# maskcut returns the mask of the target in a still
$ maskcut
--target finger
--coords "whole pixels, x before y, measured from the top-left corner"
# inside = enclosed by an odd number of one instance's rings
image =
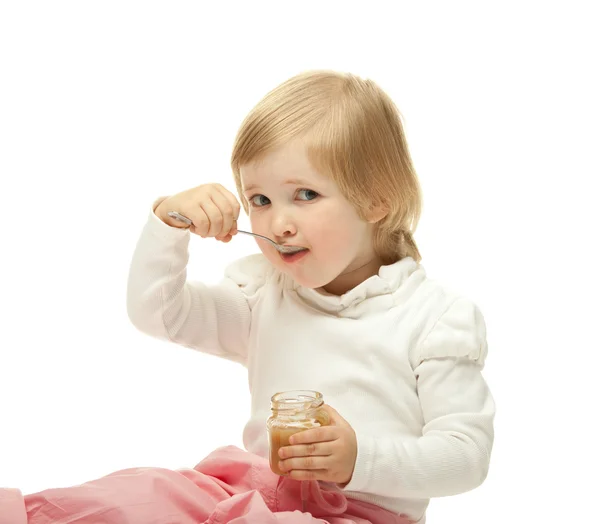
[[[329,417],[329,425],[337,426],[349,426],[349,423],[331,406],[326,404],[322,404],[322,409],[326,412]]]
[[[220,192],[216,191],[211,195],[212,202],[217,206],[221,213],[222,217],[222,223],[220,229],[215,236],[219,237],[224,236],[231,231],[234,221],[234,212],[228,199],[223,196]]]
[[[237,226],[237,221],[238,221],[241,208],[240,204],[237,198],[229,191],[220,185],[215,186],[219,192],[225,196],[229,203],[230,203],[233,215],[233,223],[231,228],[229,232],[232,236],[238,233]]]
[[[193,233],[198,235],[202,237],[206,237],[208,232],[209,226],[209,221],[208,217],[202,208],[198,207],[191,212],[189,212],[185,215],[192,220],[192,224],[189,229]]]
[[[233,220],[233,224],[231,228],[227,233],[223,235],[224,234],[217,235],[215,238],[220,241],[229,242],[232,238],[234,236],[238,233],[237,226],[237,222]],[[226,240],[224,240],[228,237],[230,237]]]
[[[237,222],[233,220],[233,224],[231,230],[224,235],[219,235],[215,237],[218,240],[226,243],[230,241],[233,237],[233,236],[237,234]]]
[[[328,481],[330,474],[328,470],[293,470],[288,473],[290,478],[297,480],[315,480]]]
[[[339,429],[334,426],[324,426],[318,428],[305,430],[292,435],[289,440],[290,445],[307,444],[313,443],[335,441],[338,437]]]
[[[221,212],[217,205],[210,199],[207,199],[202,202],[201,206],[208,218],[209,222],[209,228],[206,236],[212,237],[216,237],[221,231],[223,222],[223,217]]]
[[[230,234],[225,235],[227,236],[221,237],[214,237],[218,240],[222,242],[227,243],[231,241],[232,237],[232,235]]]
[[[333,446],[330,442],[323,443],[313,443],[302,445],[280,447],[279,456],[281,459],[285,459],[295,457],[318,456],[329,456],[333,454]]]
[[[241,208],[238,199],[232,193],[219,184],[215,186],[219,192],[228,200],[232,208],[233,212],[233,216],[234,220],[238,220]]]
[[[323,470],[328,469],[327,466],[330,461],[329,457],[311,456],[305,456],[303,457],[299,457],[291,458],[279,461],[278,465],[282,471],[303,470]]]

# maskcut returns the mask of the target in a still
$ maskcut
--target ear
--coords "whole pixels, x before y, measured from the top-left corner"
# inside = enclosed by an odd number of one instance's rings
[[[368,210],[366,215],[366,219],[368,223],[376,223],[386,217],[390,210],[384,204],[380,204],[372,207]]]

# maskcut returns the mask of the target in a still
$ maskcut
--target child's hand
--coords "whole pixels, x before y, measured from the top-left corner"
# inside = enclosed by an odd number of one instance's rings
[[[291,478],[299,480],[321,480],[345,485],[352,479],[357,453],[357,442],[355,432],[347,421],[340,416],[338,412],[329,406],[323,406],[330,416],[331,425],[313,429],[309,429],[295,434],[290,438],[290,446],[282,447],[279,452],[281,460],[279,466],[281,470],[287,472]]]
[[[184,228],[188,226],[181,222],[168,216],[168,212],[175,211],[189,218],[193,223],[189,228],[191,232],[203,237],[214,237],[218,240],[228,243],[237,231],[237,221],[240,211],[240,205],[235,196],[221,185],[216,184],[205,184],[174,195],[166,199],[156,208],[155,213],[162,221],[173,227]]]

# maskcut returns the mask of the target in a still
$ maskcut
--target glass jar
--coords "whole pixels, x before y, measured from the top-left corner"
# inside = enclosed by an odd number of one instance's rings
[[[330,421],[327,413],[322,407],[324,402],[322,393],[306,390],[297,390],[274,394],[271,399],[271,408],[272,414],[267,423],[267,429],[269,434],[270,464],[271,470],[278,475],[283,475],[278,466],[280,459],[278,454],[280,447],[289,446],[289,436],[304,430],[329,425]]]

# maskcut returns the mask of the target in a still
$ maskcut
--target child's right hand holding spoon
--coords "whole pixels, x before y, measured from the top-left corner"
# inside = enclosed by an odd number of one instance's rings
[[[191,232],[204,238],[213,237],[222,242],[229,242],[237,232],[237,221],[240,211],[240,204],[234,195],[220,184],[214,183],[209,183],[183,191],[165,199],[156,207],[155,214],[169,226],[180,228],[189,228]],[[190,219],[192,224],[188,225],[181,221],[169,216],[169,212],[175,212]]]

